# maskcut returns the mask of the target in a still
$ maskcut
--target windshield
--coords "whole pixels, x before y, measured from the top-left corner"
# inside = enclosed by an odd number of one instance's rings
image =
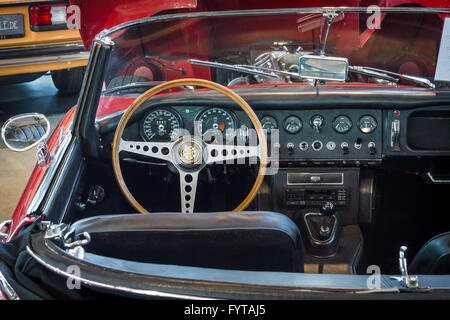
[[[310,85],[312,80],[299,77],[299,58],[306,55],[321,55],[347,58],[350,67],[345,83],[373,83],[379,85],[402,85],[421,86],[420,83],[387,74],[383,76],[352,71],[351,66],[370,67],[382,70],[434,80],[445,16],[440,14],[409,10],[405,12],[385,12],[375,9],[363,9],[359,12],[336,12],[330,21],[323,12],[293,13],[269,11],[259,12],[238,12],[201,14],[174,17],[152,21],[152,18],[120,28],[110,34],[114,44],[105,76],[103,97],[114,96],[134,98],[160,82],[183,78],[201,78],[229,86],[270,85],[277,84]],[[105,104],[98,109],[97,117],[111,112],[111,106]],[[205,65],[205,61],[215,65]]]

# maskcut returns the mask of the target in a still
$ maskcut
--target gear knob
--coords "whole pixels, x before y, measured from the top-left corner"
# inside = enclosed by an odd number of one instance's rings
[[[335,214],[336,209],[334,203],[331,201],[327,201],[320,207],[320,211],[323,215],[327,216],[331,216]]]

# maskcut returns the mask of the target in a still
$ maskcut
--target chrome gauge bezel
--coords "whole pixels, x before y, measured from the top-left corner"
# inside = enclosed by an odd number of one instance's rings
[[[378,126],[378,122],[376,118],[372,115],[368,114],[364,114],[366,115],[361,116],[358,121],[358,129],[364,134],[370,134],[374,132],[377,128]],[[371,117],[375,124],[375,127],[369,132],[364,132],[361,128],[362,119],[366,117]]]
[[[195,117],[194,119],[194,128],[196,128],[196,132],[201,132],[195,126],[197,126],[198,122],[202,122],[200,119],[205,113],[213,109],[217,109],[223,111],[221,112],[227,113],[231,118],[233,123],[234,129],[233,127],[233,132],[237,133],[237,131],[239,127],[239,123],[238,118],[234,112],[231,109],[219,107],[207,107],[199,112]],[[227,129],[225,129],[225,137],[227,134]],[[201,130],[202,134],[204,134],[203,130]]]
[[[303,122],[301,118],[299,116],[295,115],[288,115],[283,121],[283,127],[284,131],[288,133],[289,134],[296,134],[300,132],[303,128]],[[289,118],[297,118],[299,121],[300,126],[299,129],[294,132],[288,131],[286,128],[286,123]]]
[[[269,136],[271,132],[271,130],[275,130],[279,129],[278,121],[277,120],[274,116],[270,115],[263,115],[260,119],[261,124],[263,128]],[[273,124],[275,124],[275,128],[268,131],[264,128],[264,123],[267,123],[263,120],[266,119],[270,119],[270,122]]]
[[[174,139],[171,138],[169,141],[163,140],[162,141],[149,139],[145,131],[144,125],[147,118],[153,113],[161,110],[166,111],[170,113],[175,117],[178,122],[180,132],[184,127],[184,125],[183,120],[180,114],[174,109],[170,107],[159,107],[148,111],[143,118],[140,123],[140,132],[141,138],[145,141],[167,142],[171,142],[176,140],[178,137]]]
[[[351,118],[347,115],[343,114],[341,114],[337,116],[333,119],[332,126],[335,132],[337,132],[339,134],[346,134],[350,132],[353,127],[353,122]],[[350,127],[344,132],[338,131],[336,128],[336,122],[339,117],[344,117],[348,119],[350,124]]]

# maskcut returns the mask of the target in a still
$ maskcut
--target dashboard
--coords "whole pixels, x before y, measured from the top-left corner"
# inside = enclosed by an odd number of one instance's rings
[[[331,86],[316,87],[306,86],[292,86],[278,87],[256,87],[235,89],[254,110],[267,134],[269,150],[278,149],[279,159],[283,166],[354,166],[377,165],[387,157],[399,157],[450,156],[450,109],[448,102],[450,92],[444,91],[437,93],[422,89],[408,89],[391,87]],[[135,113],[124,132],[124,140],[172,141],[182,134],[202,134],[206,142],[205,133],[222,134],[224,138],[248,139],[248,132],[252,127],[251,121],[243,111],[232,102],[214,91],[196,92],[167,95],[156,98]],[[112,138],[123,111],[97,119],[100,154],[110,159]]]
[[[299,161],[307,159],[311,161],[320,162],[326,160],[329,165],[333,164],[337,161],[357,161],[364,163],[370,163],[375,162],[381,158],[382,143],[382,114],[380,110],[355,109],[292,110],[268,110],[255,110],[260,120],[267,137],[270,150],[277,150],[282,161]],[[139,120],[126,131],[124,137],[130,139],[141,139],[145,141],[167,142],[175,140],[186,133],[203,136],[204,140],[209,144],[216,136],[221,136],[225,139],[239,139],[241,144],[248,141],[249,129],[253,127],[245,113],[239,110],[226,107],[206,106],[165,106],[152,109],[144,113]]]

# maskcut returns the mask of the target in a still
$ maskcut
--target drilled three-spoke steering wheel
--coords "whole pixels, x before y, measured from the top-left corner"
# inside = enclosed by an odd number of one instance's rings
[[[199,79],[179,79],[164,83],[149,90],[136,99],[123,115],[119,123],[114,136],[112,156],[114,173],[120,188],[126,198],[135,209],[142,213],[149,213],[133,196],[124,182],[120,166],[119,153],[123,151],[159,159],[171,162],[178,170],[180,176],[181,212],[193,212],[195,202],[198,174],[206,165],[214,163],[223,163],[250,157],[258,157],[260,161],[258,174],[254,184],[248,195],[233,211],[240,211],[245,209],[255,197],[263,181],[267,163],[267,144],[263,129],[257,116],[248,104],[236,93],[225,87],[210,81]],[[159,93],[172,88],[182,86],[199,86],[215,90],[225,95],[238,104],[245,112],[252,122],[257,134],[259,142],[257,146],[248,146],[208,144],[199,137],[189,135],[183,136],[172,142],[158,142],[126,141],[122,139],[123,132],[131,116],[149,99]]]

